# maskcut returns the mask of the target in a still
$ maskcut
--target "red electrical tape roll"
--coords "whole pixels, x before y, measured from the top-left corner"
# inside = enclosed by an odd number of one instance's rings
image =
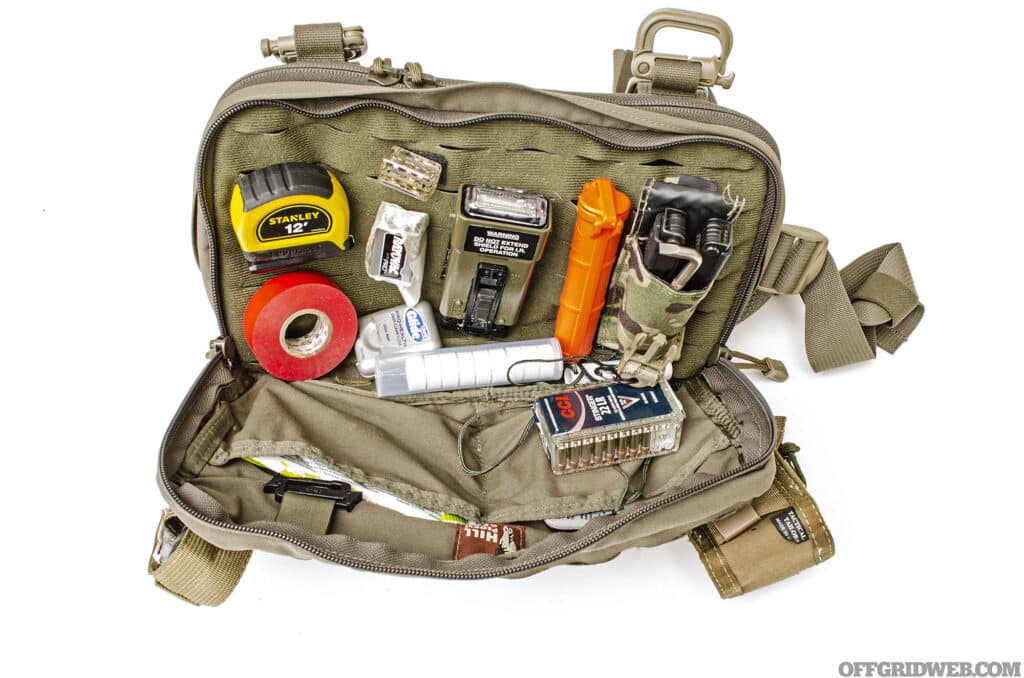
[[[312,379],[323,375],[336,367],[351,351],[357,332],[358,325],[356,312],[349,298],[325,276],[314,272],[298,271],[276,276],[259,288],[246,306],[243,322],[244,336],[259,363],[271,376],[290,381]],[[302,316],[313,316],[316,320],[304,335],[296,337],[286,337],[288,326]]]

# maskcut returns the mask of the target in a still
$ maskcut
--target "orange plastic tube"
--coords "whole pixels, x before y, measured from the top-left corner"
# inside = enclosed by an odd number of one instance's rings
[[[630,212],[631,202],[628,196],[615,188],[610,179],[599,178],[584,185],[577,203],[577,218],[555,326],[555,337],[560,341],[564,356],[589,354],[592,348],[625,220]]]

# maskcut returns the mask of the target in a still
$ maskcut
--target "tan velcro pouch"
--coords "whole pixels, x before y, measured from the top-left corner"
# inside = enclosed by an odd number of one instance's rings
[[[828,559],[834,554],[834,542],[813,498],[809,495],[795,462],[790,461],[794,446],[783,444],[775,451],[776,477],[768,491],[732,514],[697,528],[690,533],[690,539],[722,598],[734,597],[786,578]]]

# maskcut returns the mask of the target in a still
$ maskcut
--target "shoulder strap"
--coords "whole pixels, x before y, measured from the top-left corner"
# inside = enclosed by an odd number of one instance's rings
[[[877,346],[892,354],[909,338],[924,314],[902,246],[898,243],[884,245],[865,254],[839,271],[828,249],[828,239],[813,229],[782,225],[768,256],[756,291],[744,311],[744,318],[752,314],[774,295],[787,294],[800,295],[806,306],[805,333],[806,352],[812,368],[817,372],[874,358]]]

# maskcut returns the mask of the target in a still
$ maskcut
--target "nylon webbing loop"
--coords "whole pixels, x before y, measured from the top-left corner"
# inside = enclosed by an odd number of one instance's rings
[[[335,498],[314,497],[286,491],[282,496],[279,510],[275,520],[279,522],[285,522],[295,524],[303,527],[315,534],[326,535],[336,504]]]
[[[764,294],[800,294],[806,306],[805,334],[806,352],[812,368],[816,372],[874,358],[877,346],[892,354],[905,342],[923,317],[924,306],[920,303],[903,249],[899,243],[882,246],[860,257],[840,271],[827,249],[828,240],[816,231],[788,225],[781,227],[777,242],[768,258],[757,290]],[[764,300],[756,299],[750,303],[755,307]]]
[[[905,255],[900,244],[896,243],[881,247],[860,257],[842,270],[841,274],[845,288],[849,292],[853,307],[868,336],[869,342],[892,354],[905,342],[916,328],[924,314],[924,307],[919,300]]]
[[[366,52],[367,45],[362,27],[358,26],[343,27],[340,23],[329,23],[298,25],[294,26],[292,35],[280,36],[276,39],[265,38],[261,42],[261,51],[264,57],[274,56],[284,63],[293,63],[297,61],[334,60],[348,61],[359,58]]]
[[[634,79],[632,92],[645,94],[676,95],[682,94],[693,95],[701,89],[701,72],[702,67],[700,62],[676,58],[657,57],[653,61],[653,67],[644,79]]]
[[[345,60],[344,35],[342,24],[336,22],[317,24],[295,25],[294,32],[296,56],[298,60]]]
[[[161,541],[167,537],[168,521],[177,519],[169,513],[165,513],[158,527],[154,552],[150,560],[148,571],[152,575],[157,586],[186,601],[196,605],[218,606],[233,592],[244,571],[251,556],[252,551],[229,551],[214,546],[183,526],[178,528],[184,531],[174,549],[158,563]]]
[[[174,475],[175,482],[180,483],[190,481],[200,474],[229,432],[235,428],[235,420],[226,402],[221,401],[186,450],[185,456],[181,465]]]
[[[656,94],[695,93],[700,86],[701,74],[701,63],[694,61],[658,57],[654,58],[654,67],[651,75],[650,92]]]

